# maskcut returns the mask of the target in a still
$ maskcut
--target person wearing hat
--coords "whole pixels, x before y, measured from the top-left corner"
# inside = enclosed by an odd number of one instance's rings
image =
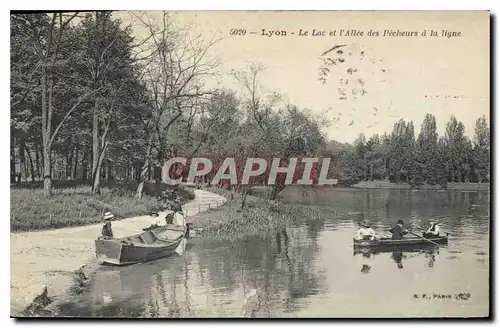
[[[111,222],[114,218],[114,215],[110,212],[105,212],[103,216],[103,221],[104,219],[105,223],[103,226],[102,231],[101,233],[103,237],[108,238],[113,238],[113,234],[111,226]]]
[[[400,240],[404,238],[404,234],[405,236],[408,232],[408,230],[407,229],[403,229],[403,224],[404,224],[403,220],[398,220],[397,223],[397,225],[390,229],[389,230],[392,234],[392,240]]]
[[[358,231],[357,234],[356,239],[361,240],[374,240],[376,236],[375,231],[371,228],[370,223],[366,220],[365,220],[361,223],[361,227]]]
[[[439,226],[437,222],[433,221],[431,221],[428,229],[423,235],[424,238],[435,238],[439,236]]]

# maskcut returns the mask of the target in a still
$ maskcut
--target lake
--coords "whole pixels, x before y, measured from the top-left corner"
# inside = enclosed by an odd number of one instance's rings
[[[310,204],[336,208],[337,215],[307,222],[275,231],[266,237],[249,237],[232,243],[200,238],[188,239],[184,256],[177,255],[162,260],[120,268],[101,267],[88,291],[60,307],[60,314],[74,316],[155,317],[300,317],[442,317],[487,316],[489,312],[489,192],[323,189],[315,191],[290,188],[281,193],[282,202]],[[352,239],[362,219],[369,219],[376,232],[383,235],[399,219],[403,219],[407,227],[420,232],[417,226],[426,227],[430,219],[438,219],[443,232],[450,232],[448,246],[411,252],[354,254]]]

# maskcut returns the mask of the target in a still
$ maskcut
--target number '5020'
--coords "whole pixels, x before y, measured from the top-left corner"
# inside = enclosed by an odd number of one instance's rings
[[[230,31],[230,35],[246,35],[246,29],[231,29]]]

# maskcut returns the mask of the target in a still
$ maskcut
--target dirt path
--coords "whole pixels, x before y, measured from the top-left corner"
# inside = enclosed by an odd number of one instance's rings
[[[41,293],[44,287],[48,286],[49,296],[63,294],[71,285],[73,281],[73,271],[77,270],[84,265],[95,266],[95,257],[94,240],[101,234],[102,223],[94,225],[24,233],[11,233],[11,315],[18,313],[31,303],[35,297]],[[188,217],[210,208],[214,208],[224,203],[227,199],[222,196],[203,190],[195,190],[195,199],[183,205],[183,211]],[[156,222],[156,218],[146,215],[121,220],[113,222],[113,231],[116,237],[121,237],[141,232],[143,228]],[[164,217],[167,212],[160,212],[160,216]]]

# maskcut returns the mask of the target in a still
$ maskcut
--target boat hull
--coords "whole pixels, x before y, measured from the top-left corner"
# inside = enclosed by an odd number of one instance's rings
[[[446,245],[448,242],[448,236],[441,236],[438,238],[434,238],[426,240],[419,238],[408,238],[400,240],[393,240],[388,238],[380,239],[372,241],[368,240],[353,240],[355,250],[356,249],[368,248],[371,249],[385,249],[389,251],[393,250],[408,249],[416,249],[436,246],[436,244],[441,245]]]
[[[172,227],[162,227],[144,232],[130,237],[120,238],[104,239],[100,238],[95,241],[96,253],[97,260],[102,264],[116,265],[120,266],[143,262],[150,261],[166,257],[174,253],[184,238],[186,231],[186,227],[176,226]],[[160,239],[158,235],[168,233],[171,238],[165,239]]]

